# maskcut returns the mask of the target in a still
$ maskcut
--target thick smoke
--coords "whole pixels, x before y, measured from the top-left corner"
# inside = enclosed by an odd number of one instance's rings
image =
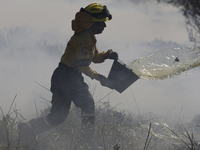
[[[71,30],[71,20],[74,18],[75,14],[80,8],[88,5],[89,1],[78,4],[73,2],[59,1],[60,2],[44,0],[38,5],[37,1],[31,4],[22,0],[23,5],[16,3],[6,2],[0,6],[8,9],[0,9],[6,11],[7,17],[2,15],[3,22],[1,26],[0,35],[0,66],[1,74],[0,78],[2,94],[0,104],[4,109],[8,109],[15,95],[17,94],[16,103],[20,110],[23,111],[32,109],[31,114],[23,113],[26,115],[36,115],[35,110],[34,101],[36,101],[38,106],[38,111],[51,104],[43,99],[51,100],[51,93],[36,83],[38,83],[49,89],[52,72],[57,66],[61,56],[64,51],[67,42],[73,33]],[[178,9],[164,5],[156,5],[153,1],[151,5],[135,5],[129,1],[116,3],[115,1],[109,2],[100,1],[108,6],[113,16],[113,20],[107,22],[107,26],[103,34],[97,36],[97,46],[100,51],[110,49],[117,51],[121,60],[127,63],[139,57],[143,57],[160,50],[177,47],[188,46],[193,45],[188,40],[188,35],[184,23],[184,19]],[[113,106],[120,104],[117,108],[131,111],[137,114],[137,109],[131,93],[133,92],[142,112],[147,111],[155,113],[161,113],[165,115],[172,107],[177,107],[177,113],[183,104],[190,107],[187,111],[198,113],[197,109],[197,105],[192,105],[199,102],[196,93],[198,89],[197,79],[198,77],[198,69],[195,69],[176,78],[160,82],[155,81],[139,80],[135,83],[122,94],[114,92],[102,101],[110,101]],[[97,101],[106,95],[110,90],[101,86],[98,82],[90,80],[89,78],[85,77],[90,86],[91,91],[94,93],[94,98]],[[109,68],[113,63],[107,60],[104,64],[92,64],[93,69],[105,75],[109,73]],[[10,11],[17,7],[21,7],[14,12]],[[190,103],[188,99],[193,102]]]

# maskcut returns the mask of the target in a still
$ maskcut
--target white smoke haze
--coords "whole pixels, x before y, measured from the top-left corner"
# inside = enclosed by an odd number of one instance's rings
[[[71,20],[74,19],[75,14],[80,8],[88,5],[91,1],[76,1],[30,0],[32,1],[21,0],[3,1],[0,6],[0,16],[1,20],[0,29],[0,84],[1,82],[0,90],[1,96],[0,105],[3,110],[7,111],[15,95],[17,94],[16,103],[17,107],[25,118],[31,118],[36,116],[34,101],[36,101],[39,110],[49,107],[50,103],[41,98],[51,101],[51,93],[36,83],[38,83],[49,89],[51,76],[54,70],[58,65],[60,58],[63,53],[67,42],[73,33],[71,29]],[[117,51],[121,60],[127,63],[139,57],[143,57],[160,50],[176,47],[193,46],[193,43],[189,42],[187,32],[185,27],[184,18],[179,10],[169,5],[163,4],[159,4],[155,1],[148,2],[134,1],[100,1],[99,3],[107,5],[114,19],[108,22],[103,34],[97,36],[97,45],[100,51],[110,49]],[[162,116],[170,115],[178,118],[181,108],[183,108],[181,116],[184,121],[191,118],[195,114],[199,114],[199,76],[200,74],[199,67],[173,78],[162,81],[153,81],[141,79],[136,82],[124,92],[121,94],[115,91],[101,101],[110,101],[113,107],[117,105],[116,109],[125,110],[134,113],[138,113],[135,101],[132,95],[133,94],[139,106],[141,113],[151,113]],[[97,82],[85,77],[90,85],[92,92],[97,87],[94,94],[95,102],[99,100],[112,90],[103,87]],[[92,68],[105,75],[108,75],[112,62],[108,60],[103,64],[92,64]]]

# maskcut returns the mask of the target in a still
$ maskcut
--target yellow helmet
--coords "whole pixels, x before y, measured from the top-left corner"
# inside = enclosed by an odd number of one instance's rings
[[[85,8],[81,8],[80,11],[81,12],[85,12],[91,16],[93,20],[93,21],[97,22],[101,22],[108,21],[112,19],[112,16],[109,11],[105,5],[104,6],[100,4],[96,3],[93,3],[89,5]]]

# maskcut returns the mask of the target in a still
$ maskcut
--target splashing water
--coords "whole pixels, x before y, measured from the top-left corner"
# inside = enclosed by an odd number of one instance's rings
[[[162,80],[168,78],[173,77],[182,73],[183,72],[199,66],[200,66],[200,47],[186,47],[184,48],[175,48],[167,50],[163,50],[150,55],[145,57],[139,58],[133,61],[128,64],[128,67],[133,70],[133,72],[141,78],[145,79],[154,80]]]

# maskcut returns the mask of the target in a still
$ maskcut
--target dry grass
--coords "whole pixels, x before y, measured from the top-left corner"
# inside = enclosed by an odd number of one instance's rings
[[[194,139],[200,137],[196,136],[196,138],[193,133],[199,135],[199,128],[200,127],[196,126],[198,122],[198,118],[195,118],[193,122],[183,126],[178,125],[171,127],[158,121],[158,122],[150,120],[145,120],[142,115],[134,115],[121,110],[120,112],[111,107],[108,102],[99,103],[99,104],[96,110],[96,124],[94,141],[96,145],[97,150],[159,150],[199,150],[198,142]],[[30,150],[34,149],[45,150],[73,150],[78,149],[80,143],[77,142],[80,136],[80,130],[81,125],[80,110],[75,107],[70,113],[66,121],[62,124],[50,131],[38,136],[37,146],[33,146]],[[16,128],[18,121],[25,119],[18,112],[18,110],[13,105],[16,97],[15,97],[8,112],[5,115],[1,108],[0,133],[0,150],[20,150],[23,148],[19,140],[20,134]],[[40,114],[42,115],[47,113],[51,109],[47,108]]]

